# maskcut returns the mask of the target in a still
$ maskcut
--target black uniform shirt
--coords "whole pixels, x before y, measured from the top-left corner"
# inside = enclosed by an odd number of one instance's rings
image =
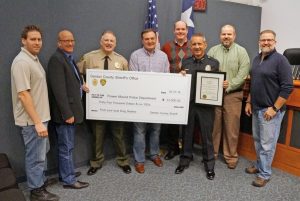
[[[182,70],[185,70],[187,74],[191,74],[192,76],[191,90],[190,97],[190,103],[194,103],[195,102],[196,88],[196,75],[197,71],[219,71],[219,62],[215,59],[211,57],[210,57],[205,54],[201,59],[197,59],[194,57],[193,56],[183,60],[182,65]]]

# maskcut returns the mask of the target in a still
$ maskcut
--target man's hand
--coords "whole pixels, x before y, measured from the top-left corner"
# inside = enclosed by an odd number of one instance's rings
[[[64,121],[69,124],[73,124],[75,120],[74,116],[72,116],[72,117],[66,120]]]
[[[224,80],[223,83],[223,88],[226,89],[228,88],[229,84],[228,80]]]
[[[48,135],[48,131],[44,124],[41,122],[36,124],[35,123],[35,127],[37,134],[38,132],[38,136],[43,137],[47,137]]]
[[[264,117],[266,121],[270,121],[276,114],[276,110],[275,112],[274,109],[272,107],[268,107],[264,114]]]
[[[82,86],[82,90],[87,93],[89,93],[89,89],[87,85],[84,83]]]
[[[186,70],[180,70],[182,71],[178,72],[184,76],[186,75]]]
[[[252,115],[252,111],[251,104],[248,102],[247,101],[245,108],[245,112],[247,116],[251,116]]]

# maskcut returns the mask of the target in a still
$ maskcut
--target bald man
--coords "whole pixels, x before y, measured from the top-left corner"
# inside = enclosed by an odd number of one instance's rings
[[[240,129],[240,118],[242,106],[243,93],[242,89],[246,78],[249,72],[250,64],[250,60],[245,48],[235,43],[236,33],[235,28],[231,25],[225,25],[221,28],[220,35],[220,42],[222,43],[213,47],[208,51],[208,55],[218,60],[220,64],[220,71],[226,72],[226,79],[224,82],[225,89],[224,102],[222,107],[216,107],[215,112],[215,118],[213,134],[213,139],[215,158],[217,158],[221,140],[223,141],[223,155],[229,169],[235,169],[238,162],[238,154],[237,152],[238,140]]]
[[[78,69],[74,61],[73,54],[75,43],[73,34],[67,30],[63,30],[58,33],[57,50],[51,57],[48,64],[48,82],[50,106],[51,117],[54,124],[57,135],[58,147],[59,176],[60,176],[64,188],[77,189],[88,187],[89,183],[78,181],[76,178],[74,167],[73,157],[74,141],[76,126],[83,121],[84,113],[82,102],[82,94],[85,89],[83,86],[83,82]]]

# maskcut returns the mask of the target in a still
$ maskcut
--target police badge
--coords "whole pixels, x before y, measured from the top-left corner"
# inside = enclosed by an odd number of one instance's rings
[[[107,83],[106,79],[100,79],[100,83],[102,86],[106,85],[106,81]]]
[[[211,66],[210,65],[206,65],[205,67],[205,71],[211,71]]]
[[[114,66],[116,67],[114,68],[120,69],[121,68],[121,64],[117,62],[115,62]]]
[[[97,86],[98,82],[98,80],[97,79],[93,79],[92,82],[93,86]]]

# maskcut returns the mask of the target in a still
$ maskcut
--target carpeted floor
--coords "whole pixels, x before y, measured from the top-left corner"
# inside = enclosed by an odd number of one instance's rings
[[[157,167],[150,161],[145,162],[145,174],[138,174],[132,165],[132,173],[127,175],[122,172],[113,159],[106,161],[102,169],[98,171],[96,175],[88,176],[86,174],[88,167],[83,167],[76,169],[82,173],[79,180],[91,183],[88,188],[79,190],[68,190],[62,188],[62,184],[58,183],[52,186],[48,187],[48,190],[60,196],[60,201],[184,201],[251,201],[300,201],[300,177],[293,176],[277,169],[273,168],[273,175],[270,182],[263,188],[252,187],[251,183],[255,176],[244,173],[244,169],[252,163],[241,157],[238,165],[235,170],[228,169],[221,159],[217,159],[215,168],[216,176],[213,181],[207,180],[203,166],[201,162],[202,157],[195,154],[194,159],[189,168],[185,170],[183,174],[175,176],[174,172],[179,160],[178,156],[170,161],[163,161],[165,165],[161,168]],[[29,193],[26,189],[26,184],[22,183],[20,186],[29,201]]]

